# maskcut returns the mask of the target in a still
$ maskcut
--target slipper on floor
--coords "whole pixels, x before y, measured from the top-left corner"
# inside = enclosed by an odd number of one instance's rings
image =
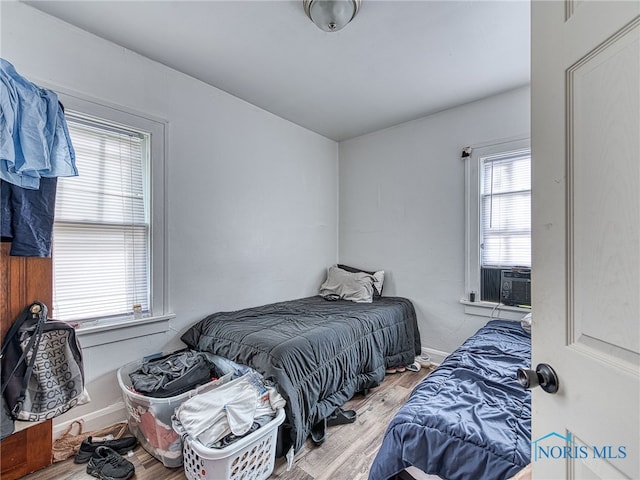
[[[419,356],[415,358],[415,362],[420,363],[421,367],[425,368],[430,367],[432,363],[429,355],[423,353]]]
[[[406,366],[406,369],[413,372],[417,372],[421,369],[421,365],[419,363],[415,362],[410,365]]]
[[[314,425],[313,426],[310,433],[313,442],[318,446],[322,444],[326,439],[326,435],[327,419],[324,419]]]
[[[354,410],[344,410],[341,408],[337,408],[327,419],[327,426],[332,426],[336,425],[347,424],[355,422],[357,415]]]
[[[392,374],[398,372],[402,373],[407,369],[403,366],[398,366],[400,367],[391,367],[386,369],[385,372],[387,374]]]

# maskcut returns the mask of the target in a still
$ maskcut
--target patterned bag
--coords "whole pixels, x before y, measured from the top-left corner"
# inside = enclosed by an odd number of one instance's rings
[[[52,418],[64,413],[77,404],[85,403],[89,400],[84,387],[84,374],[81,350],[76,337],[74,328],[65,322],[47,319],[47,308],[42,302],[34,302],[17,318],[4,339],[2,347],[2,394],[14,419],[28,421],[40,421]]]
[[[0,434],[0,441],[11,435],[14,431],[14,421],[10,414],[8,407],[4,399],[4,395],[0,395]]]

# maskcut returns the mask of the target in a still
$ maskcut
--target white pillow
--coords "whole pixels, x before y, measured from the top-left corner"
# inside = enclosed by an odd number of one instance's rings
[[[337,264],[336,266],[341,269],[351,273],[364,273],[368,274],[373,275],[374,279],[374,298],[382,296],[384,277],[384,271],[369,271],[349,266],[342,264]]]
[[[320,288],[320,295],[328,299],[334,299],[338,298],[359,303],[371,303],[373,300],[373,285],[376,280],[373,275],[362,272],[352,273],[341,269],[336,266],[333,266],[328,269],[327,278]]]

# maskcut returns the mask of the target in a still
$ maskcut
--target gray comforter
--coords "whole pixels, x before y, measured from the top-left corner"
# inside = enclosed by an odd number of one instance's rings
[[[221,312],[210,315],[188,329],[180,338],[192,349],[214,353],[255,369],[274,382],[287,402],[285,409],[287,416],[281,432],[279,453],[284,454],[292,445],[297,452],[309,436],[312,426],[327,417],[356,393],[378,385],[383,380],[386,367],[411,364],[420,352],[420,340],[414,307],[408,299],[397,297],[379,297],[372,303],[356,303],[342,300],[329,301],[316,296],[230,312]]]

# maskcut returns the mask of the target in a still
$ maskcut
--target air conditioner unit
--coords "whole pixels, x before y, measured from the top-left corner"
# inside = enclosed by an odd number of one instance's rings
[[[506,305],[531,305],[531,273],[530,269],[511,269],[507,270],[502,270],[501,274],[500,301]]]

